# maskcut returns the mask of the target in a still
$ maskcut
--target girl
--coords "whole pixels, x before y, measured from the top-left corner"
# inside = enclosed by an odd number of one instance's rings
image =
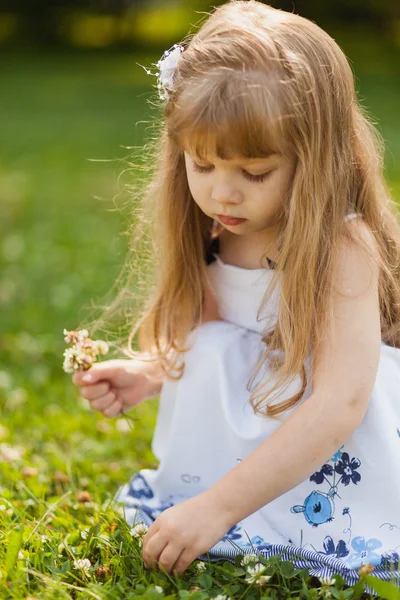
[[[165,54],[158,64],[163,114],[153,176],[144,195],[142,219],[143,238],[152,239],[155,282],[145,309],[130,335],[129,348],[138,330],[142,355],[129,350],[130,360],[107,361],[92,368],[92,385],[85,385],[81,373],[73,376],[93,407],[111,418],[161,391],[159,411],[152,447],[160,468],[139,470],[114,498],[123,503],[128,523],[142,522],[149,527],[143,542],[144,565],[182,574],[195,558],[232,559],[237,553],[278,554],[320,577],[340,573],[349,585],[358,581],[360,565],[371,565],[377,578],[392,579],[399,576],[400,514],[400,233],[395,206],[384,183],[380,139],[357,102],[352,73],[346,58],[333,39],[312,22],[254,1],[232,0],[216,9],[196,34]],[[155,226],[151,237],[144,225],[151,220]]]

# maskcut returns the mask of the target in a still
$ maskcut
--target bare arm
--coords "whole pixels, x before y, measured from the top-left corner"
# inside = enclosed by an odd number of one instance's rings
[[[378,268],[365,259],[363,251],[347,246],[343,248],[341,266],[335,277],[338,293],[335,297],[334,316],[332,326],[314,359],[313,393],[309,399],[295,409],[283,424],[255,450],[206,492],[216,502],[224,506],[233,525],[299,484],[321,467],[353,433],[364,417],[375,380],[379,361],[381,341],[378,293]],[[365,239],[373,246],[366,230]],[[242,490],[251,490],[247,495]]]

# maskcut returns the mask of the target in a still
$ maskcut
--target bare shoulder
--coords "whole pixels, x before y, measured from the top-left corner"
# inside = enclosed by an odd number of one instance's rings
[[[381,341],[380,319],[378,285],[379,272],[378,261],[378,251],[374,236],[362,219],[358,218],[346,223],[346,229],[343,242],[339,248],[338,260],[333,273],[333,301],[332,312],[329,324],[315,353],[313,369],[313,390],[329,401],[343,408],[352,406],[356,421],[365,412],[375,380],[379,360]]]
[[[337,293],[347,295],[351,297],[361,295],[369,290],[371,293],[377,292],[378,279],[379,273],[379,253],[376,240],[370,228],[362,218],[355,218],[347,221],[344,225],[344,234],[338,255],[338,260],[334,275],[334,288]]]

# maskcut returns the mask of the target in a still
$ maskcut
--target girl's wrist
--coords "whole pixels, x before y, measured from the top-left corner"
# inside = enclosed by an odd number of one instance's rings
[[[139,360],[141,363],[140,371],[146,380],[147,384],[148,391],[146,395],[150,398],[155,397],[160,393],[165,376],[158,361],[154,360],[150,360],[150,355],[147,353],[142,353],[143,358],[144,358],[143,362]],[[138,362],[137,358],[132,361],[137,368]]]

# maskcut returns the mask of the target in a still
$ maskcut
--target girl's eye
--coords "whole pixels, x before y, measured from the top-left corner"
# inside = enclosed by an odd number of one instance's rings
[[[242,170],[243,175],[249,180],[255,182],[261,182],[268,178],[271,175],[272,171],[269,171],[265,173],[259,175],[255,175],[251,174],[244,170]],[[213,168],[212,166],[210,167],[203,167],[192,161],[193,169],[193,170],[197,172],[202,173],[210,172]]]

